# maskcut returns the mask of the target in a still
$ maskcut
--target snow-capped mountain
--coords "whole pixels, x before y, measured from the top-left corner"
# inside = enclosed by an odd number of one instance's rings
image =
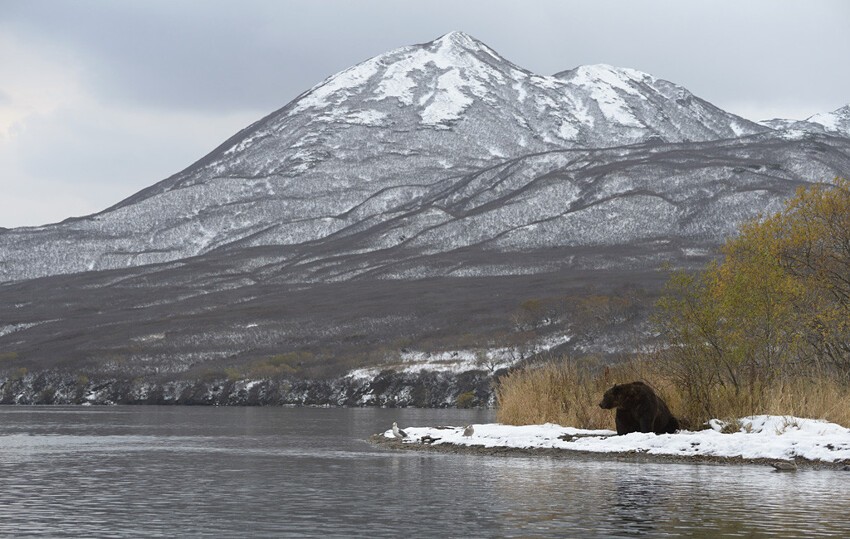
[[[841,136],[850,137],[850,103],[831,112],[815,114],[806,120],[808,122],[821,125],[827,133],[835,134]]]
[[[777,120],[758,125],[721,110],[672,83],[633,70],[602,65],[583,66],[551,76],[531,74],[469,36],[455,31],[431,42],[390,51],[328,78],[280,109],[239,132],[192,166],[95,215],[40,227],[0,230],[0,356],[3,369],[82,371],[102,377],[150,377],[166,383],[181,376],[188,392],[191,380],[230,378],[234,369],[297,373],[301,378],[339,376],[353,368],[378,367],[393,353],[397,359],[464,346],[464,357],[476,358],[489,345],[521,358],[535,345],[511,318],[517,307],[533,297],[557,303],[597,287],[610,292],[620,287],[657,292],[664,277],[657,269],[667,261],[681,268],[702,266],[740,221],[777,210],[799,185],[850,176],[850,138],[847,134],[848,108],[794,123]],[[547,326],[549,343],[566,343],[572,335]],[[34,374],[28,378],[31,390],[41,394],[44,382]],[[600,354],[617,350],[609,341],[600,343]],[[7,383],[0,399],[15,400]],[[303,354],[290,363],[282,352]]]
[[[814,133],[823,133],[835,136],[850,137],[850,105],[846,105],[831,112],[821,113],[815,114],[804,120],[782,119],[772,119],[759,122],[762,125],[778,130],[793,130]]]
[[[766,120],[758,122],[762,125],[770,128],[776,130],[789,132],[794,131],[826,134],[826,131],[821,124],[813,123],[806,120],[800,120],[777,118]]]
[[[365,221],[383,220],[432,192],[436,185],[524,155],[567,148],[605,148],[645,142],[680,142],[725,139],[765,132],[766,128],[725,112],[696,97],[682,87],[633,70],[601,65],[584,66],[552,76],[536,75],[518,67],[467,34],[452,32],[430,43],[401,48],[365,61],[325,80],[278,111],[243,130],[194,165],[99,214],[43,227],[0,232],[0,281],[170,261],[201,254],[238,241],[242,245],[296,245],[357,229]]]

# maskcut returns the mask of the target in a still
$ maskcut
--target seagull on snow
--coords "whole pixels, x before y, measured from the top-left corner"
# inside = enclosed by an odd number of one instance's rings
[[[397,439],[401,439],[406,437],[406,433],[402,430],[398,428],[397,422],[393,422],[392,428],[393,434]]]
[[[472,425],[468,425],[464,428],[463,435],[463,436],[468,437],[472,436],[474,434],[474,430]]]

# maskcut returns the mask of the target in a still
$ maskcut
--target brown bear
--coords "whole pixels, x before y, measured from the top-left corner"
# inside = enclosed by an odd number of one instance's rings
[[[616,408],[615,420],[618,436],[634,432],[641,432],[646,433],[653,432],[657,434],[673,433],[680,428],[677,419],[672,415],[664,401],[654,393],[652,389],[641,381],[615,385],[606,392],[599,406],[604,409]]]

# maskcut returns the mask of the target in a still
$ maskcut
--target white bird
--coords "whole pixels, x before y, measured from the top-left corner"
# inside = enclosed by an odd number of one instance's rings
[[[467,425],[464,430],[463,432],[463,436],[468,437],[472,436],[474,433],[474,429],[472,425]]]
[[[395,438],[400,439],[406,437],[406,433],[402,430],[398,428],[397,422],[393,422],[392,429]]]

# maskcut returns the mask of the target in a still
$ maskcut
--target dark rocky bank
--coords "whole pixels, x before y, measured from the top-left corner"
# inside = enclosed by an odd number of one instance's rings
[[[55,372],[0,378],[0,404],[34,405],[69,404],[95,404],[99,405],[122,404],[245,406],[282,405],[416,407],[479,407],[493,404],[493,375],[484,371],[471,371],[459,374],[439,372],[403,373],[385,370],[372,379],[346,377],[329,380],[232,380],[224,379],[202,380],[171,380],[148,378],[110,378],[90,379],[86,376]]]

